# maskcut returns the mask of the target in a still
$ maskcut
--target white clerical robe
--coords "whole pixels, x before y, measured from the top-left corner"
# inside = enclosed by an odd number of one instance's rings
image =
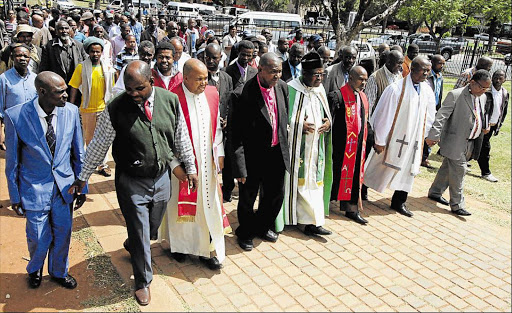
[[[411,192],[415,176],[410,173],[415,172],[412,168],[414,163],[418,166],[421,159],[423,140],[427,135],[435,119],[435,97],[432,90],[426,82],[419,83],[420,94],[415,90],[411,77],[409,75],[388,86],[384,91],[375,109],[370,121],[375,134],[375,144],[382,146],[386,146],[383,152],[378,155],[373,148],[365,164],[364,184],[368,187],[382,193],[386,188]],[[416,138],[419,133],[422,139],[418,146],[414,145],[412,140],[401,148],[401,156],[404,160],[404,166],[399,170],[385,164],[386,151],[393,122],[402,91],[404,80],[408,80],[401,107],[409,106],[410,111],[407,119],[396,119],[395,128],[407,129],[408,134],[407,138]]]
[[[172,193],[159,233],[160,240],[168,240],[172,252],[196,255],[210,258],[210,252],[215,250],[217,259],[221,262],[225,259],[225,248],[221,196],[219,192],[219,179],[215,164],[213,160],[215,149],[217,157],[224,156],[224,152],[222,140],[222,130],[219,114],[217,118],[217,124],[215,142],[212,142],[212,136],[210,112],[205,93],[198,95],[193,94],[183,85],[189,112],[193,144],[196,157],[199,182],[198,189],[196,217],[194,222],[177,223],[178,213],[178,202],[179,180],[171,174]]]

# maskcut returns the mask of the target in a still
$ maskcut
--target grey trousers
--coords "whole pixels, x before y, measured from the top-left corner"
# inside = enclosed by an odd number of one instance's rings
[[[449,188],[450,198],[449,202],[451,210],[455,211],[459,209],[465,209],[465,204],[463,192],[464,184],[464,178],[467,171],[467,160],[469,160],[473,152],[474,142],[473,140],[469,140],[467,146],[466,151],[459,160],[450,159],[445,157],[429,190],[428,195],[435,197],[440,197],[448,187]]]
[[[150,240],[156,240],[158,235],[158,229],[160,225],[168,203],[171,193],[171,186],[170,182],[169,171],[165,171],[160,177],[150,178],[133,177],[126,174],[121,171],[117,171],[115,179],[116,192],[121,211],[126,221],[131,258],[136,290],[150,286],[153,276],[151,260]]]

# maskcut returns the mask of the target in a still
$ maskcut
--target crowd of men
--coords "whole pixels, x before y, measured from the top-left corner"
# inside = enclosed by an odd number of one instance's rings
[[[506,115],[509,95],[502,86],[506,75],[501,69],[489,74],[493,60],[482,56],[475,67],[463,72],[454,90],[443,100],[443,68],[445,61],[442,55],[418,56],[418,46],[410,44],[404,57],[401,46],[379,46],[379,68],[371,74],[356,62],[357,50],[350,46],[342,47],[333,61],[321,35],[315,35],[305,42],[299,29],[292,41],[280,37],[275,46],[268,28],[255,36],[245,32],[242,39],[233,25],[223,38],[189,18],[184,29],[174,22],[150,17],[145,28],[132,16],[92,11],[76,15],[54,9],[50,11],[35,8],[31,11],[20,10],[1,24],[3,34],[0,60],[0,115],[5,126],[0,143],[6,152],[6,174],[13,211],[27,218],[27,238],[30,260],[27,266],[30,287],[36,288],[41,284],[43,264],[47,254],[50,277],[66,288],[76,288],[77,282],[68,272],[68,258],[73,212],[84,204],[88,178],[95,172],[108,177],[112,174],[107,162],[110,149],[116,165],[115,188],[128,233],[124,248],[130,253],[135,283],[135,298],[141,306],[151,302],[150,287],[152,275],[150,240],[168,241],[173,259],[181,263],[194,254],[211,270],[219,270],[225,257],[224,235],[231,231],[223,204],[231,201],[236,183],[239,191],[237,241],[242,250],[252,251],[254,237],[275,243],[286,225],[297,225],[307,236],[331,235],[324,225],[331,201],[338,201],[347,218],[364,225],[369,222],[360,214],[370,188],[380,192],[394,190],[390,208],[409,218],[414,216],[405,203],[421,166],[431,167],[427,159],[433,145],[439,144],[443,161],[427,197],[451,208],[453,214],[468,217],[462,188],[469,160],[477,159],[484,179],[498,181],[490,172],[490,136],[498,134]],[[448,202],[442,195],[447,188],[451,197]],[[259,195],[258,208],[253,207]]]

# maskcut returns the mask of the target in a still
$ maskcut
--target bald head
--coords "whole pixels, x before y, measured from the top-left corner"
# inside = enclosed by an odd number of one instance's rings
[[[216,43],[209,43],[205,49],[205,50],[207,53],[214,54],[221,53],[222,50],[221,49],[220,45]]]
[[[401,52],[403,55],[403,50],[401,46],[397,45],[394,45],[390,47],[390,51],[394,51],[395,50]]]
[[[367,72],[364,67],[360,66],[354,66],[350,69],[349,74],[349,79],[348,83],[353,90],[358,92],[364,89],[365,86],[368,78],[368,76]]]
[[[402,53],[400,51],[396,50],[392,50],[387,53],[386,61],[385,65],[389,71],[395,74],[397,74],[402,66],[402,64],[404,61],[404,57]]]
[[[125,70],[124,79],[125,85],[127,81],[134,80],[141,82],[146,81],[150,81],[152,77],[151,69],[148,63],[140,60],[131,61],[127,66]]]
[[[32,15],[32,23],[34,27],[41,29],[44,25],[44,18],[41,16],[37,14],[33,14],[35,15]]]
[[[483,69],[487,71],[490,71],[492,67],[493,63],[493,61],[491,58],[484,56],[482,57],[480,57],[477,62],[476,67],[477,70]]]
[[[189,60],[185,62],[183,69],[183,75],[184,77],[188,76],[192,73],[197,72],[203,72],[207,74],[207,69],[204,63],[196,59],[189,59]]]
[[[197,59],[190,59],[185,62],[183,69],[183,83],[188,90],[192,93],[197,95],[203,93],[208,83],[208,71],[206,65]]]
[[[48,90],[52,88],[52,87],[60,84],[61,83],[65,83],[64,79],[59,75],[51,71],[43,71],[36,76],[35,81],[35,86],[38,91],[38,94],[40,89]]]
[[[425,81],[431,71],[432,67],[431,63],[426,56],[417,56],[412,60],[411,67],[411,73],[410,73],[412,81],[415,83],[419,83]]]
[[[379,54],[383,53],[385,51],[389,51],[390,49],[389,45],[386,43],[382,43],[378,46],[377,50]]]
[[[266,53],[261,56],[259,63],[260,66],[263,67],[273,66],[277,64],[281,63],[281,60],[275,53],[271,52],[270,53]]]
[[[66,91],[67,90],[67,86],[63,78],[59,75],[53,72],[49,71],[44,71],[36,76],[35,81],[35,86],[38,94],[39,100],[39,104],[43,111],[49,114],[57,107],[64,107],[67,101],[68,95]]]
[[[178,38],[175,37],[171,39],[170,42],[175,48],[175,49],[179,48],[183,49],[183,46],[181,42]]]

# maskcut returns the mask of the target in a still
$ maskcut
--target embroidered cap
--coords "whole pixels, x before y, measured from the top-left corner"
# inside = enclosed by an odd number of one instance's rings
[[[309,53],[304,56],[301,62],[303,71],[304,70],[311,70],[319,68],[323,68],[323,63],[322,59],[318,53],[313,51]]]

